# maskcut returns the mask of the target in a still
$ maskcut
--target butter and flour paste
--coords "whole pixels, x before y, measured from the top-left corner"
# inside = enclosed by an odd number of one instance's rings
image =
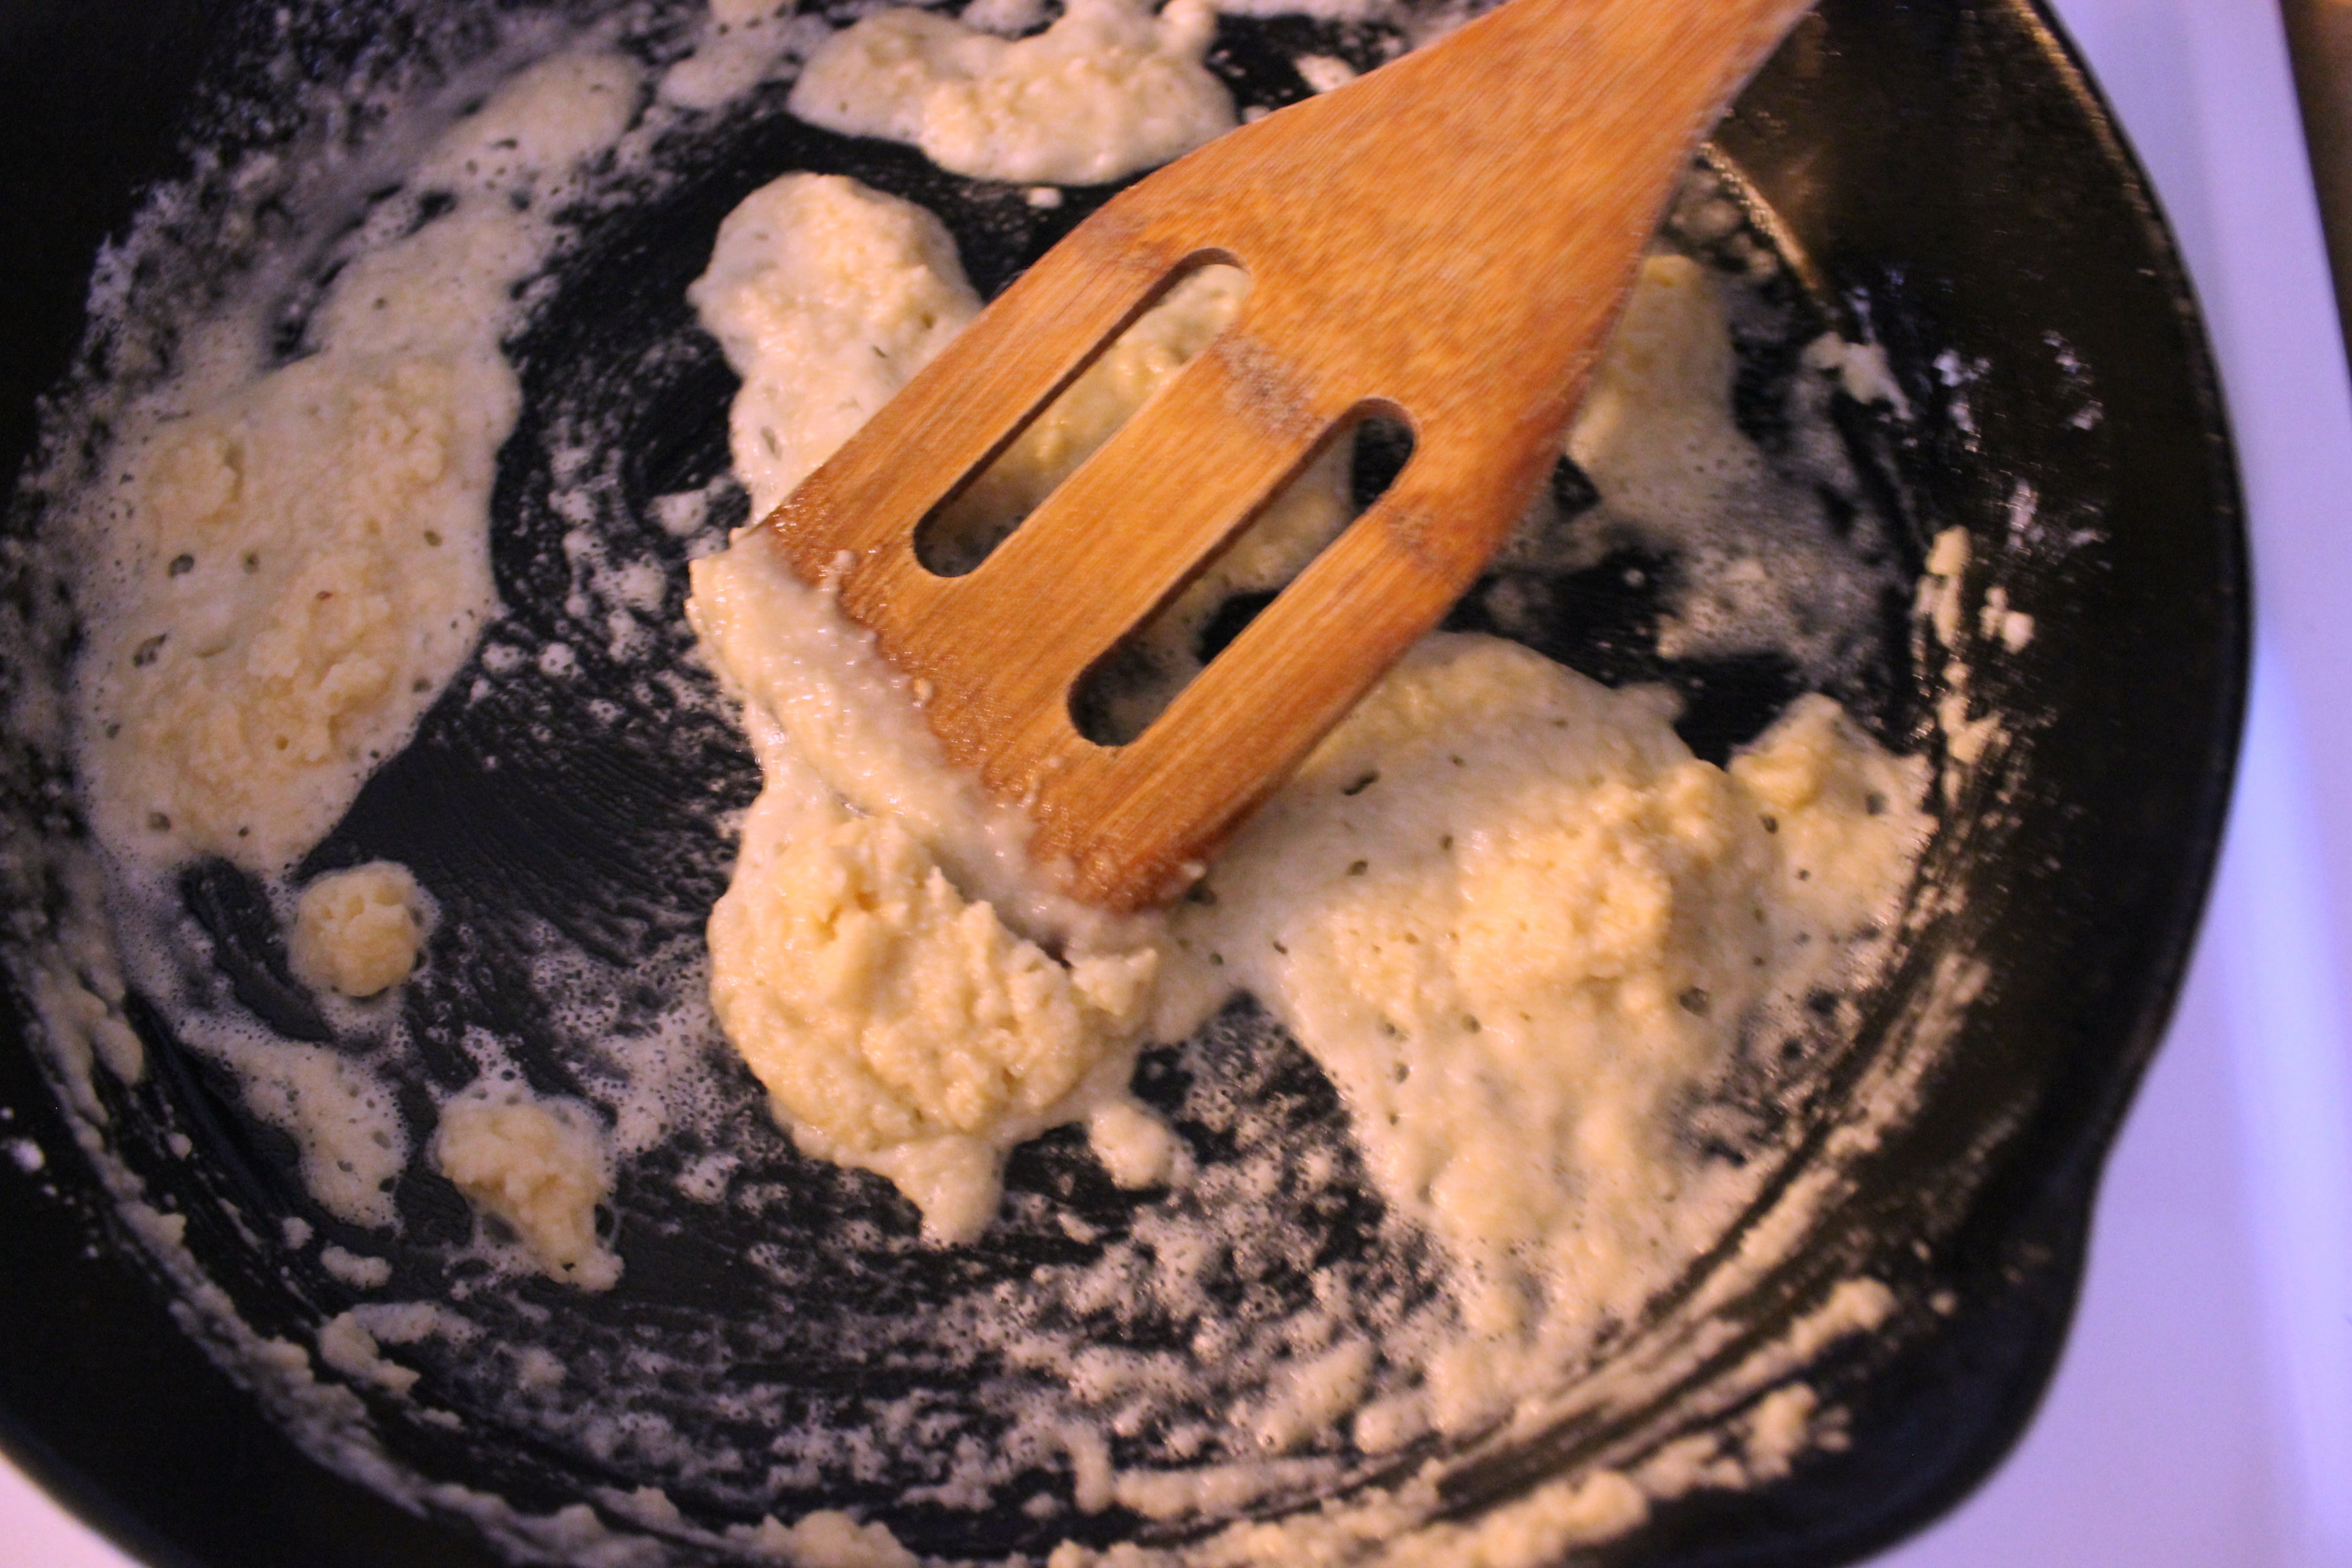
[[[1023,187],[1031,208],[1174,156],[1236,122],[1233,91],[1208,66],[1216,14],[1192,0],[874,11],[840,30],[784,7],[730,0],[669,33],[540,37],[414,145],[306,319],[299,353],[271,352],[273,294],[259,285],[194,324],[173,373],[121,412],[106,475],[78,509],[89,632],[73,694],[83,799],[107,858],[124,971],[79,952],[45,994],[83,1051],[68,1073],[138,1077],[129,990],[174,1002],[181,1040],[235,1082],[245,1112],[291,1139],[307,1195],[341,1231],[319,1264],[355,1299],[297,1342],[237,1341],[341,1446],[355,1418],[326,1372],[433,1425],[493,1415],[677,1489],[819,1487],[888,1463],[740,1394],[768,1449],[698,1454],[655,1404],[598,1403],[625,1376],[674,1382],[677,1361],[566,1362],[517,1326],[584,1299],[628,1300],[632,1180],[734,1214],[791,1200],[735,1180],[749,1156],[712,1045],[721,1030],[800,1154],[887,1180],[932,1249],[975,1246],[1038,1205],[1003,1183],[1007,1159],[1066,1124],[1136,1217],[1107,1243],[1072,1214],[1062,1232],[1102,1255],[943,1311],[939,1332],[1045,1389],[989,1408],[992,1447],[940,1444],[922,1506],[982,1511],[1044,1472],[1067,1479],[1032,1516],[1207,1522],[1344,1484],[1361,1459],[1482,1433],[1638,1314],[1756,1192],[1757,1173],[1696,1153],[1686,1123],[1748,1037],[1789,1031],[1873,970],[1929,826],[1924,764],[1891,754],[1829,698],[1807,694],[1719,763],[1692,754],[1667,688],[1602,685],[1499,635],[1447,632],[1414,649],[1171,910],[1118,919],[1063,900],[1026,864],[1024,822],[940,762],[913,695],[829,599],[715,519],[772,507],[979,311],[981,301],[938,215],[840,174],[787,174],[738,205],[686,300],[741,382],[729,416],[733,472],[649,508],[690,562],[691,595],[595,526],[604,451],[551,436],[569,622],[597,636],[523,637],[491,572],[492,482],[524,409],[511,348],[578,211],[660,179],[664,138],[719,123],[768,89],[811,125],[905,142],[949,171]],[[524,981],[585,1045],[556,1082],[503,1024],[417,1013],[407,996],[478,955],[422,865],[311,859],[370,779],[445,701],[493,703],[514,683],[582,681],[597,659],[695,700],[677,605],[761,769],[709,924],[621,973],[551,924]],[[1533,624],[1530,581],[1639,550],[1682,563],[1654,639],[1665,658],[1775,650],[1815,688],[1852,672],[1894,569],[1732,416],[1740,279],[1670,247],[1654,256],[1568,450],[1600,500],[1539,500],[1478,604],[1496,632]],[[1654,1475],[1582,1477],[1470,1533],[1415,1533],[1435,1503],[1411,1484],[1312,1524],[1238,1526],[1202,1541],[1197,1562],[1275,1562],[1393,1540],[1397,1560],[1518,1562],[1637,1523],[1650,1497],[1764,1473],[1820,1423],[1790,1384],[1747,1443]],[[1233,319],[1248,280],[1211,267],[1176,287],[961,497],[932,542],[950,567],[973,563]],[[887,1530],[826,1509],[718,1528],[649,1484],[536,1517],[480,1496],[434,1495],[520,1555],[574,1560],[653,1540],[769,1562],[912,1563]],[[1137,731],[1202,664],[1205,632],[1233,601],[1276,590],[1349,521],[1351,453],[1342,442],[1143,635],[1106,700],[1114,730]],[[1339,1097],[1346,1144],[1286,1148],[1255,1107],[1223,1108],[1242,1156],[1212,1163],[1139,1083],[1149,1057],[1261,1007]],[[1219,1274],[1253,1244],[1238,1216],[1355,1165],[1431,1288],[1318,1268],[1307,1303],[1277,1321],[1221,1308]],[[256,881],[283,930],[284,964],[334,1043],[285,1035],[180,961],[179,877],[214,860]],[[472,1210],[439,1298],[406,1296],[404,1187],[427,1173]],[[1826,398],[1880,395],[1866,344],[1815,354],[1790,394],[1801,461],[1837,470]],[[1088,1343],[1067,1325],[1127,1310],[1191,1325],[1173,1349]],[[922,1447],[913,1401],[858,1441]],[[135,1227],[169,1251],[180,1217],[142,1207]],[[1230,1405],[1202,1408],[1203,1367],[1234,1370]],[[751,1262],[804,1292],[792,1258]]]
[[[1612,693],[1509,642],[1434,637],[1344,723],[1169,921],[1071,921],[1040,888],[998,911],[970,868],[984,805],[944,771],[905,692],[818,594],[792,581],[757,537],[696,564],[691,615],[715,665],[743,696],[769,777],[710,931],[718,1014],[805,1149],[889,1174],[943,1240],[969,1237],[992,1205],[1001,1151],[1055,1121],[1088,1119],[1128,1069],[1148,995],[1159,996],[1150,1037],[1180,1038],[1241,988],[1269,1005],[1339,1082],[1384,1194],[1428,1221],[1461,1252],[1468,1321],[1486,1333],[1517,1335],[1554,1287],[1591,1302],[1697,1238],[1668,1236],[1677,1170],[1668,1111],[1760,1008],[1836,979],[1840,957],[1897,893],[1924,833],[1917,768],[1885,755],[1824,699],[1808,699],[1727,771],[1696,760],[1670,729],[1676,701],[1661,688]],[[823,458],[826,426],[876,407],[971,314],[947,237],[920,210],[835,176],[791,175],[753,195],[729,222],[694,298],[745,382],[733,416],[736,454],[761,509]],[[1654,258],[1580,445],[1641,504],[1679,483],[1711,502],[1763,463],[1729,421],[1728,334],[1705,275],[1680,256]],[[1116,426],[1086,405],[1117,400],[1123,416],[1205,341],[1198,279],[1161,305],[1068,395],[1090,426]],[[996,495],[1038,494],[1089,448],[1053,455],[1040,436],[1073,421],[1051,409],[983,482]],[[1113,374],[1143,341],[1163,350],[1158,376]],[[990,876],[1020,878],[1018,849],[995,849]],[[1311,542],[1346,519],[1334,504]]]

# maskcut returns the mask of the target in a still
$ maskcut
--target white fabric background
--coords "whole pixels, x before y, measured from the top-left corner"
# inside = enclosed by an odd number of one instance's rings
[[[2352,1568],[2352,1043],[2343,980],[2352,973],[2352,407],[2273,0],[2055,0],[2158,186],[2207,310],[2233,414],[2256,547],[2260,627],[2253,721],[2221,881],[2177,1022],[2123,1133],[2099,1205],[2081,1312],[2053,1388],[2024,1442],[1991,1481],[1947,1520],[1873,1565],[1876,1568]],[[0,1568],[128,1568],[128,1561],[0,1463]]]

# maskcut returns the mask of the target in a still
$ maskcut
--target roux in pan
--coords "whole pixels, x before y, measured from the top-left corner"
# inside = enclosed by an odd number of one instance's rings
[[[547,53],[452,121],[453,93],[403,111],[448,121],[355,228],[323,226],[195,323],[176,368],[130,405],[83,544],[106,567],[80,689],[84,763],[132,983],[291,1148],[350,1299],[314,1335],[318,1357],[402,1421],[487,1420],[642,1478],[625,1519],[708,1545],[669,1500],[771,1518],[737,1544],[801,1551],[848,1523],[803,1500],[852,1494],[877,1466],[923,1509],[1086,1532],[1105,1510],[1212,1525],[1247,1502],[1337,1485],[1433,1436],[1473,1433],[1604,1340],[1717,1236],[1773,1162],[1733,1082],[1759,1040],[1835,1041],[1843,987],[1868,973],[1925,830],[1926,776],[1817,693],[1694,755],[1665,687],[1603,683],[1547,656],[1547,595],[1594,573],[1658,595],[1638,633],[1652,660],[1770,658],[1794,689],[1865,684],[1887,595],[1908,588],[1827,410],[1882,395],[1868,347],[1827,340],[1773,383],[1775,442],[1736,414],[1740,345],[1804,331],[1774,264],[1712,181],[1696,178],[1553,489],[1462,619],[1392,676],[1175,911],[1120,923],[1059,908],[1024,877],[1017,822],[991,821],[924,752],[919,718],[822,600],[723,552],[725,533],[977,307],[945,232],[918,205],[837,177],[796,175],[750,193],[693,295],[711,336],[681,327],[664,354],[726,354],[737,373],[733,464],[614,510],[626,435],[555,400],[532,410],[530,325],[598,210],[620,210],[723,112],[820,28],[747,11],[656,67],[612,31]],[[452,875],[501,780],[445,800],[439,830],[365,865],[413,867],[423,966],[384,987],[312,952],[271,1008],[220,980],[237,941],[264,976],[303,893],[359,858],[371,781],[427,764],[469,712],[513,717],[470,761],[479,781],[531,772],[535,749],[668,744],[644,722],[660,706],[730,760],[702,785],[685,887],[659,861],[610,867],[620,898],[583,912],[556,888],[464,886]],[[1157,630],[1109,700],[1148,710],[1345,517],[1367,455],[1340,453]],[[700,1212],[755,1239],[744,1257],[788,1338],[751,1356],[722,1330],[634,1351],[632,1245]],[[1213,274],[1170,304],[992,482],[1003,511],[963,520],[984,541],[1191,353],[1229,306]],[[790,1354],[791,1333],[835,1336],[824,1353],[869,1365],[917,1344],[983,1368],[962,1408],[923,1388],[809,1411],[788,1384],[741,1391],[739,1366]],[[819,1328],[828,1276],[961,1247],[981,1287]],[[1139,43],[1198,73],[1208,35],[1109,5],[1045,34],[1115,95]],[[536,444],[554,531],[527,569],[493,573],[513,444]],[[1023,183],[1097,169],[1107,110],[1017,122]],[[919,41],[985,85],[1006,57],[933,19]],[[226,887],[250,889],[260,938],[205,921]],[[721,1429],[688,1436],[685,1409],[701,1385],[734,1392]],[[734,696],[722,698],[689,656],[680,599],[692,557],[694,628]],[[1756,1454],[1803,1441],[1810,1411],[1784,1399]],[[1627,1523],[1623,1479],[1563,1516]],[[755,800],[729,727],[740,703],[764,776]],[[293,342],[279,342],[289,273],[313,291]],[[1021,1150],[1053,1151],[1054,1178],[1002,1183]],[[1865,1326],[1885,1305],[1859,1286],[1832,1326]],[[1008,1268],[1044,1237],[1078,1250],[1070,1261]],[[713,1048],[722,1027],[761,1082]],[[511,1513],[511,1540],[553,1539]]]

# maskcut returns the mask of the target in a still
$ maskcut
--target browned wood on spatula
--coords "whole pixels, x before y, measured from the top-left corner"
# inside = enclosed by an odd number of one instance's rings
[[[1171,897],[1409,645],[1440,619],[1520,517],[1549,469],[1647,242],[1698,141],[1810,0],[1516,0],[1433,47],[1218,140],[1114,198],[1024,276],[770,517],[765,530],[812,582],[837,574],[841,605],[929,694],[925,711],[950,754],[1036,818],[1034,851],[1078,897],[1125,909]],[[1069,694],[1084,672],[1185,585],[1353,416],[1371,409],[1409,423],[1416,446],[1399,479],[1130,744],[1104,748],[1076,731]],[[1239,318],[973,572],[944,579],[916,560],[914,531],[1187,269],[1212,260],[1238,262],[1252,279]]]

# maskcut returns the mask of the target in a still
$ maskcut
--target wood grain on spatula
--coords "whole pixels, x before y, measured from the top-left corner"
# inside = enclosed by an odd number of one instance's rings
[[[950,757],[1035,817],[1034,854],[1076,895],[1118,909],[1170,898],[1409,646],[1440,620],[1517,522],[1545,479],[1650,237],[1698,142],[1810,0],[1515,0],[1436,45],[1217,140],[1116,196],[1025,274],[767,519],[763,529],[809,581],[837,578],[841,605],[927,693],[926,714]],[[1409,424],[1415,447],[1395,482],[1130,743],[1107,748],[1079,735],[1070,691],[1087,669],[1189,583],[1352,417],[1370,409]],[[1252,280],[1239,317],[974,570],[942,578],[916,560],[914,532],[1186,270],[1214,260],[1239,263]]]

